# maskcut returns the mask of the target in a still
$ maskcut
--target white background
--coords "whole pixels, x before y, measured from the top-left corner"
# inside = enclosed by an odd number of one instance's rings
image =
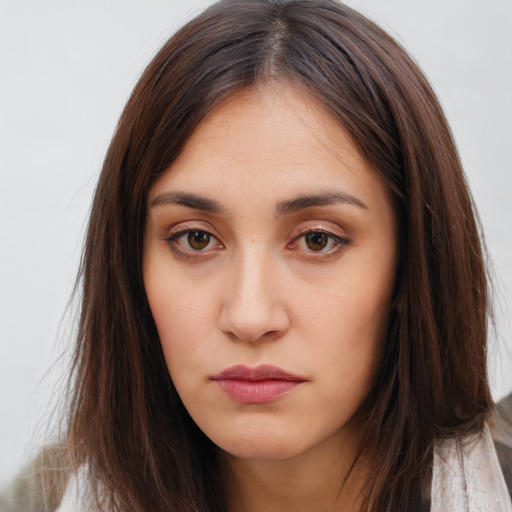
[[[158,48],[176,28],[211,2],[195,0],[0,0],[0,486],[7,482],[42,442],[48,429],[50,405],[56,400],[59,376],[64,373],[65,363],[56,360],[69,341],[72,323],[65,310],[72,291],[91,197],[103,158],[120,112],[137,78]],[[358,8],[395,35],[416,58],[437,90],[451,123],[483,223],[495,273],[498,328],[491,351],[492,385],[496,399],[512,390],[512,365],[507,346],[512,338],[509,309],[512,297],[512,167],[510,153],[512,146],[512,0],[352,0],[346,3]]]

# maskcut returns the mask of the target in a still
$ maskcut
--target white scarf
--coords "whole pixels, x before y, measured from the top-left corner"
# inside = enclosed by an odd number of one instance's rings
[[[431,512],[512,512],[512,505],[489,430],[486,424],[482,433],[462,439],[448,439],[437,442],[434,451],[434,460],[432,482],[431,505]]]

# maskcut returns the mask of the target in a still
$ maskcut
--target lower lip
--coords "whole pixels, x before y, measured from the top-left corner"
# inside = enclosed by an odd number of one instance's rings
[[[234,401],[246,404],[260,404],[272,402],[286,395],[298,387],[303,382],[299,381],[293,381],[273,379],[257,381],[251,381],[239,379],[221,379],[216,381],[220,388]]]

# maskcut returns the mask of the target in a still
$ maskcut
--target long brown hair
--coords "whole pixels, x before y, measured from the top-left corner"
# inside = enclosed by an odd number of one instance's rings
[[[142,275],[142,253],[148,191],[155,179],[168,169],[201,119],[217,105],[235,92],[261,83],[286,81],[308,92],[343,125],[395,196],[401,232],[401,247],[386,350],[374,388],[365,402],[361,449],[372,463],[364,495],[365,510],[384,512],[410,511],[418,504],[431,472],[433,442],[436,437],[460,436],[480,427],[492,405],[486,374],[487,285],[478,226],[472,201],[446,119],[428,82],[402,48],[375,24],[335,0],[222,0],[186,25],[165,44],[145,71],[124,110],[108,152],[94,198],[81,269],[82,308],[73,371],[67,434],[68,451],[75,464],[86,468],[98,506],[113,511],[222,511],[226,509],[215,447],[195,426],[179,399],[167,369],[144,290]]]

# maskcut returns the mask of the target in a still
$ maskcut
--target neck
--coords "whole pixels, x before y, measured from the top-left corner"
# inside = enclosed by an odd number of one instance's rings
[[[336,435],[321,444],[299,455],[283,460],[241,459],[224,453],[225,468],[228,485],[227,492],[230,511],[243,512],[275,512],[285,510],[300,512],[319,510],[327,512],[359,512],[361,508],[361,492],[367,476],[366,465],[361,456],[355,462],[358,439],[349,438],[345,435]]]

